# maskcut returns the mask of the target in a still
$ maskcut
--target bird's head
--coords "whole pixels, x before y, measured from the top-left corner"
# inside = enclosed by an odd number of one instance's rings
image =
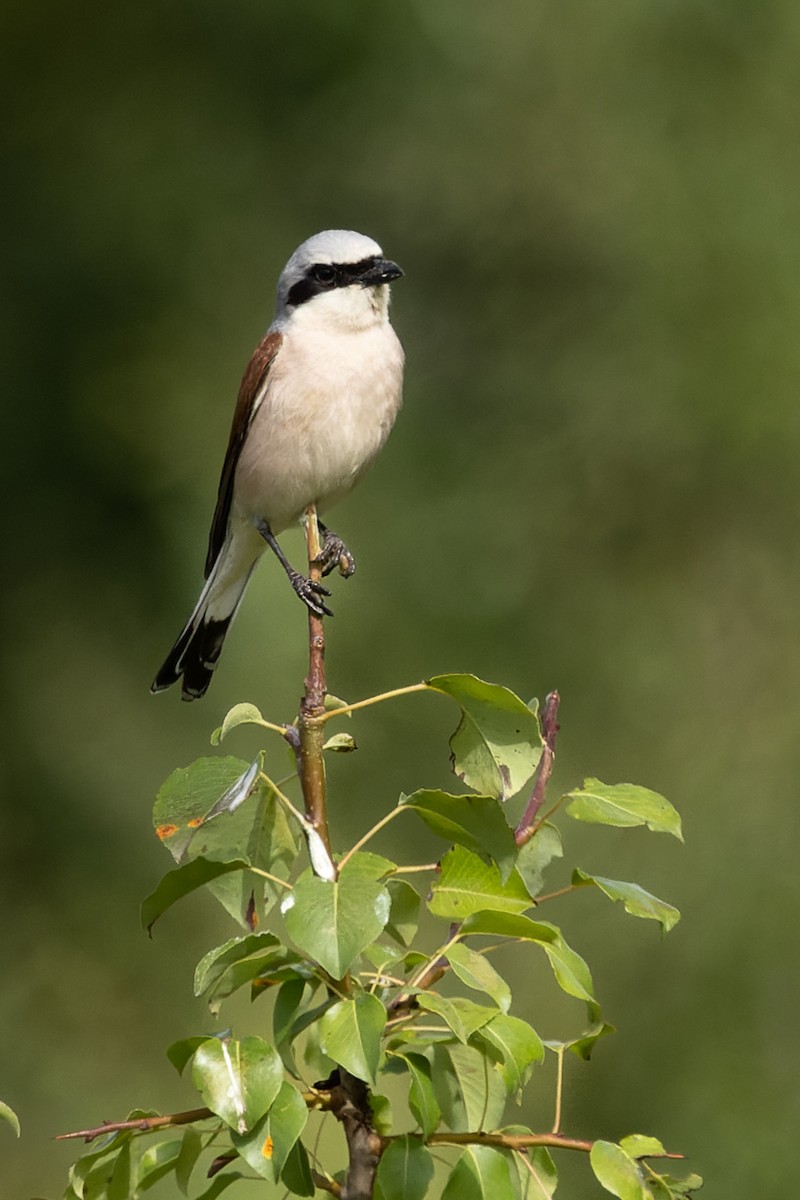
[[[283,324],[302,313],[302,319],[324,324],[343,330],[356,330],[382,323],[388,319],[389,283],[404,274],[397,264],[384,257],[380,246],[369,237],[350,230],[327,230],[313,236],[301,244],[286,264],[278,282],[276,323]]]

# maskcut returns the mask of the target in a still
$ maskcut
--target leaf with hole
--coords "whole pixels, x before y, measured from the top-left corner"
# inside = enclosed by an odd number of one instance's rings
[[[451,674],[431,678],[426,681],[430,687],[452,697],[462,708],[461,722],[450,740],[453,772],[476,792],[505,800],[518,792],[533,775],[542,752],[541,734],[537,717],[523,701],[507,688],[483,681],[471,674]]]

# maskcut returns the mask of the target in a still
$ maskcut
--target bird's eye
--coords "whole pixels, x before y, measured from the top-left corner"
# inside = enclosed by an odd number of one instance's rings
[[[313,269],[312,273],[315,280],[319,283],[325,286],[332,286],[336,279],[336,272],[333,266],[326,264],[318,264]]]

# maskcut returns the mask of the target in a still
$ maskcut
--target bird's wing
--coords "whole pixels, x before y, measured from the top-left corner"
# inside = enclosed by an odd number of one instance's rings
[[[205,573],[208,578],[225,540],[232,498],[235,470],[248,430],[263,397],[270,368],[283,342],[283,335],[277,331],[266,335],[254,352],[245,370],[240,386],[227,449],[220,480],[217,503],[210,531]]]

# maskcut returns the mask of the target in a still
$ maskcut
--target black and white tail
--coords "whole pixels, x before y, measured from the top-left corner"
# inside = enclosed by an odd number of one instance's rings
[[[229,627],[238,609],[258,557],[244,565],[230,561],[228,547],[224,546],[211,572],[190,618],[152,683],[151,692],[155,693],[165,690],[182,679],[182,699],[188,701],[202,697],[210,684]]]

